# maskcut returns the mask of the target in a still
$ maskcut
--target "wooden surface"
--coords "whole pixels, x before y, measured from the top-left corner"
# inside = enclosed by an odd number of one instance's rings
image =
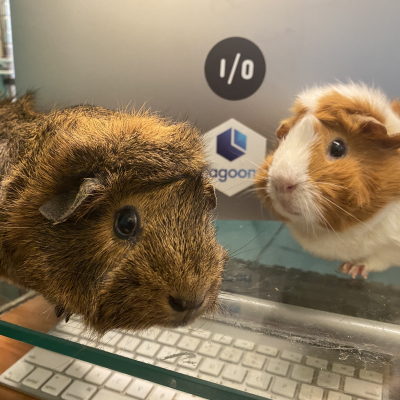
[[[54,314],[53,307],[40,296],[36,297],[0,316],[1,320],[5,321],[42,332],[48,332],[58,321]],[[0,335],[0,374],[2,373],[29,351],[33,346],[5,337]],[[33,397],[26,395],[0,385],[0,400],[33,400]]]

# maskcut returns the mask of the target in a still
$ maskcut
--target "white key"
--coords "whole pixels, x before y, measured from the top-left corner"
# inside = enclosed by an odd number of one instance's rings
[[[219,375],[224,365],[224,363],[223,363],[218,360],[209,358],[205,358],[201,364],[199,370],[199,371],[209,375],[215,376]]]
[[[223,379],[221,381],[221,385],[228,387],[233,388],[240,391],[245,391],[247,387],[243,384],[240,384],[229,380]]]
[[[157,337],[160,333],[162,331],[158,328],[151,328],[147,330],[140,333],[139,336],[142,338],[155,341]]]
[[[287,361],[283,361],[278,359],[270,359],[268,363],[266,370],[269,372],[277,375],[286,376],[290,365]]]
[[[173,355],[178,355],[183,353],[175,348],[167,346],[163,346],[156,356],[157,360],[168,363],[175,363],[175,362],[178,357]]]
[[[88,400],[93,394],[97,389],[96,386],[85,383],[81,381],[74,381],[63,393],[60,397],[64,400]]]
[[[204,339],[209,339],[211,335],[211,332],[206,330],[197,329],[192,331],[191,332],[192,336],[193,336]]]
[[[274,380],[272,387],[272,392],[281,395],[291,398],[293,398],[296,389],[297,383],[294,381],[284,378],[276,377]]]
[[[289,361],[300,363],[302,359],[303,355],[299,353],[288,351],[282,351],[281,356],[282,359]]]
[[[198,378],[204,380],[218,384],[221,384],[221,379],[219,377],[213,376],[206,374],[200,373],[198,376]]]
[[[44,393],[47,393],[54,396],[58,396],[70,383],[72,379],[59,374],[55,374],[41,389]]]
[[[35,347],[23,358],[34,364],[59,372],[63,371],[71,364],[73,360],[71,357],[52,352],[41,348]]]
[[[116,393],[111,391],[102,389],[103,390],[98,391],[95,396],[92,400],[127,400],[127,397]]]
[[[124,391],[128,384],[131,382],[132,378],[131,376],[115,372],[111,377],[106,383],[105,386],[107,388],[115,391],[120,392]]]
[[[299,393],[299,400],[322,400],[323,396],[323,389],[305,384],[301,384],[301,389]]]
[[[331,372],[323,371],[319,371],[318,377],[317,380],[317,385],[326,388],[335,390],[339,390],[340,379],[340,375]]]
[[[175,371],[176,368],[175,365],[163,362],[158,362],[157,365],[158,367],[169,370],[174,371]]]
[[[256,352],[266,355],[271,356],[276,356],[278,353],[278,349],[274,347],[263,345],[258,345],[256,348]]]
[[[188,336],[184,336],[180,341],[177,346],[178,348],[189,351],[195,351],[198,346],[200,342],[200,340],[199,339]]]
[[[226,335],[218,333],[215,333],[212,338],[212,340],[221,344],[228,345],[230,345],[233,339],[231,336]]]
[[[102,338],[101,336],[100,342],[106,345],[111,346],[115,346],[122,337],[122,334],[114,331],[108,331]]]
[[[266,357],[262,355],[253,353],[247,352],[244,357],[242,361],[242,363],[244,366],[252,368],[261,370],[266,360]]]
[[[39,389],[43,384],[45,382],[54,374],[51,371],[38,367],[29,375],[22,381],[22,384],[26,386],[30,387],[34,389]]]
[[[346,365],[337,363],[333,363],[332,366],[332,371],[339,374],[350,376],[354,376],[355,368],[351,366]]]
[[[177,370],[177,372],[190,376],[195,377],[199,376],[198,375],[198,373],[196,371],[190,370],[186,368],[179,367]]]
[[[204,341],[198,351],[200,354],[211,357],[216,357],[219,352],[221,348],[221,345],[208,341]]]
[[[155,360],[151,358],[142,356],[137,356],[136,355],[135,360],[145,363],[149,364],[154,365]]]
[[[311,383],[313,378],[314,373],[314,369],[301,365],[294,365],[294,366],[291,373],[291,377],[296,380],[307,383]]]
[[[197,400],[195,399],[202,400],[207,400],[187,393],[181,392],[177,392],[175,397],[174,400]]]
[[[239,348],[246,350],[252,351],[254,349],[255,345],[253,342],[245,340],[239,339],[238,339],[234,341],[233,346]]]
[[[230,347],[225,347],[222,351],[220,355],[220,359],[226,361],[228,361],[234,363],[238,363],[241,358],[243,354],[243,351],[241,350]]]
[[[68,375],[78,379],[82,378],[92,367],[94,365],[80,360],[77,360],[64,372]]]
[[[159,342],[166,345],[174,346],[178,340],[181,336],[180,334],[172,331],[164,331],[158,338],[158,342]]]
[[[115,349],[113,347],[106,345],[99,345],[97,348],[104,351],[111,353],[115,353],[114,352]]]
[[[79,338],[78,336],[74,336],[63,332],[58,331],[54,331],[50,333],[52,334],[50,335],[57,337],[67,340],[76,342],[77,340],[78,342]]]
[[[145,399],[153,387],[153,386],[154,385],[149,382],[140,379],[136,379],[129,387],[126,393],[131,396],[135,397],[142,400]]]
[[[167,387],[159,386],[152,392],[148,398],[148,400],[171,400],[174,398],[176,391]]]
[[[229,364],[225,366],[225,367],[222,374],[222,377],[228,380],[233,382],[242,383],[247,372],[247,369],[244,368],[240,366],[231,364]]]
[[[106,368],[105,368],[98,366],[94,366],[94,368],[85,376],[84,380],[99,386],[103,384],[105,380],[109,377],[112,371]]]
[[[181,356],[179,360],[178,361],[178,365],[189,369],[195,370],[199,364],[202,358],[202,357],[193,353],[185,356]]]
[[[267,389],[272,378],[272,375],[269,374],[264,372],[258,371],[249,371],[249,372],[246,379],[246,383],[247,385],[258,389],[267,390]]]
[[[76,325],[68,325],[64,323],[55,327],[56,330],[62,332],[75,336],[77,336],[81,335],[82,331],[82,329],[77,327]]]
[[[147,357],[154,357],[154,356],[158,351],[160,348],[162,346],[154,342],[147,341],[143,341],[139,347],[137,348],[136,353]]]
[[[127,358],[132,359],[134,358],[134,354],[133,353],[121,350],[116,350],[116,354],[117,354],[123,357]]]
[[[364,381],[350,377],[346,377],[345,379],[344,392],[370,400],[382,400],[382,386],[378,384]]]
[[[122,338],[117,344],[117,348],[121,349],[125,351],[133,352],[139,344],[140,344],[141,340],[135,337],[128,335],[126,335],[122,337]]]
[[[306,359],[306,365],[317,368],[322,369],[327,369],[328,361],[323,359],[307,356]]]
[[[327,399],[328,400],[350,400],[352,399],[351,396],[346,395],[341,393],[330,391],[329,392]]]
[[[8,369],[4,375],[5,379],[10,380],[14,382],[19,382],[35,369],[35,367],[25,362],[18,362]]]
[[[359,371],[359,375],[360,379],[367,380],[376,383],[382,384],[383,382],[383,375],[380,373],[363,369],[362,369]]]
[[[175,331],[181,334],[190,334],[190,332],[194,329],[191,329],[183,327],[178,327],[180,328],[176,328]]]

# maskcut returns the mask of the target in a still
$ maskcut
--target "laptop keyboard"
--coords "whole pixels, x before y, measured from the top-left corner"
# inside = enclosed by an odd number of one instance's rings
[[[386,372],[377,368],[371,368],[345,357],[335,350],[319,349],[237,328],[222,323],[206,320],[198,321],[195,326],[169,330],[153,329],[139,333],[111,331],[99,340],[93,341],[91,335],[84,331],[78,318],[73,317],[69,323],[60,322],[50,334],[161,367],[275,400],[389,400]],[[86,400],[126,400],[131,399],[154,400],[189,400],[197,397],[63,355],[35,347],[0,376],[0,383],[41,399]]]

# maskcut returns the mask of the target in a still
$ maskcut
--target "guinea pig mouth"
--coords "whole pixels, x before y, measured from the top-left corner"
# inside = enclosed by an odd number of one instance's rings
[[[301,216],[301,213],[296,210],[295,209],[292,203],[282,199],[278,199],[277,202],[278,205],[287,213],[294,216]],[[277,211],[279,211],[278,209]]]

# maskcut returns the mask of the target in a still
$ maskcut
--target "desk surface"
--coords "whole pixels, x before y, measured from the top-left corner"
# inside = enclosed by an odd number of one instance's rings
[[[43,332],[49,331],[58,321],[53,312],[53,307],[40,296],[33,298],[4,314],[0,318],[3,320],[28,328]],[[0,374],[2,373],[12,365],[33,347],[33,346],[5,337],[0,335]],[[33,400],[33,397],[26,395],[0,385],[0,400]]]

